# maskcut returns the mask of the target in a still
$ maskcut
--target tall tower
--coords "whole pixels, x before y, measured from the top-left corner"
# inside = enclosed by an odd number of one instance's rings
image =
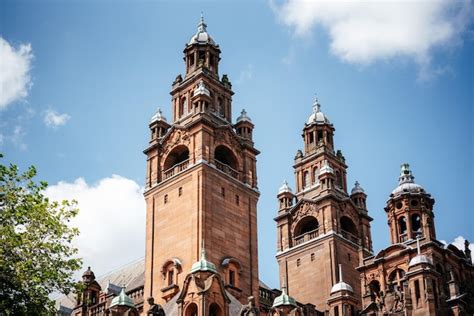
[[[199,261],[204,240],[208,261],[213,263],[225,284],[226,290],[245,304],[249,295],[258,298],[257,215],[256,207],[259,194],[257,187],[256,156],[260,153],[254,146],[252,138],[253,124],[244,110],[236,123],[232,124],[231,107],[233,93],[227,75],[219,76],[220,48],[206,30],[206,25],[202,17],[197,31],[185,47],[184,58],[186,69],[185,76],[178,75],[172,85],[171,95],[172,105],[172,120],[168,123],[159,110],[150,123],[151,137],[148,148],[143,152],[147,155],[147,167],[145,196],[147,207],[145,289],[145,297],[153,296],[156,302],[163,304],[170,300],[182,289],[185,277],[191,270],[192,264]]]
[[[433,208],[435,201],[424,189],[421,185],[414,183],[414,177],[410,169],[409,164],[406,163],[401,165],[401,173],[399,179],[399,184],[392,192],[385,208],[387,214],[390,233],[391,243],[394,244],[401,243],[423,237],[427,240],[436,240]]]
[[[312,113],[303,129],[304,151],[298,150],[294,166],[297,191],[293,194],[287,183],[282,186],[277,196],[279,201],[279,210],[276,219],[278,236],[277,255],[280,271],[280,282],[287,285],[288,294],[300,302],[314,304],[319,311],[329,310],[328,302],[334,285],[339,283],[338,265],[340,264],[345,276],[344,281],[354,289],[355,297],[360,297],[359,273],[355,269],[359,264],[361,258],[369,255],[372,251],[370,228],[371,219],[366,208],[366,195],[358,183],[348,195],[346,176],[347,165],[341,151],[335,151],[333,137],[335,128],[321,111],[320,103],[315,99]],[[354,308],[360,308],[360,302],[354,302]]]

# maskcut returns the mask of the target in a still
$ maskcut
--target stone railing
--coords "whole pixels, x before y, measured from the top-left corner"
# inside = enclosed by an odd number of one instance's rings
[[[222,171],[237,179],[238,179],[239,175],[239,172],[228,165],[224,163],[217,160],[215,160],[215,165],[217,169]]]
[[[341,233],[342,237],[354,243],[358,244],[360,243],[360,239],[355,235],[346,231],[341,229]]]
[[[163,180],[167,179],[184,170],[188,168],[189,166],[189,159],[186,160],[175,165],[168,169],[163,172]]]
[[[300,235],[293,238],[293,246],[296,246],[310,240],[315,238],[318,237],[319,233],[319,229],[316,229]]]

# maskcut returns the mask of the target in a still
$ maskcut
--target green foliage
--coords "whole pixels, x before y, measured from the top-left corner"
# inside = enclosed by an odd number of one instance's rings
[[[32,165],[25,173],[20,173],[18,167],[12,164],[6,166],[0,163],[0,315],[51,315],[55,314],[54,302],[48,297],[55,292],[68,293],[74,289],[76,284],[72,278],[72,274],[81,267],[81,261],[77,256],[77,250],[72,244],[73,238],[79,234],[78,228],[69,227],[70,220],[78,214],[77,201],[50,201],[43,193],[47,186],[46,182],[35,183],[33,179],[36,174],[36,169]]]

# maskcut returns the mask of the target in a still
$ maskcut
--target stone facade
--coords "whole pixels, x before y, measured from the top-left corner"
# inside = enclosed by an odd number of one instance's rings
[[[278,210],[275,219],[277,227],[277,259],[280,271],[280,290],[267,288],[258,278],[257,221],[257,202],[259,198],[257,183],[256,157],[259,153],[252,140],[254,125],[244,109],[234,123],[232,119],[232,86],[227,75],[219,76],[220,48],[207,32],[205,22],[201,19],[197,32],[184,48],[185,74],[177,76],[172,85],[171,94],[172,118],[168,122],[159,109],[149,122],[150,142],[144,152],[147,157],[145,193],[146,207],[146,257],[139,270],[135,269],[133,278],[125,278],[130,272],[122,272],[121,285],[99,283],[90,269],[85,272],[82,281],[84,290],[74,298],[69,306],[61,299],[60,315],[173,315],[186,316],[283,315],[308,316],[331,315],[473,315],[474,269],[467,243],[464,252],[451,245],[446,247],[436,239],[434,216],[434,199],[419,185],[415,183],[408,165],[403,164],[399,185],[391,194],[386,207],[391,245],[374,255],[372,246],[371,219],[366,204],[367,195],[358,183],[349,191],[346,177],[347,165],[342,152],[335,149],[334,126],[322,111],[318,100],[314,101],[312,113],[303,127],[303,150],[299,150],[294,158],[295,193],[285,181],[277,194]]]

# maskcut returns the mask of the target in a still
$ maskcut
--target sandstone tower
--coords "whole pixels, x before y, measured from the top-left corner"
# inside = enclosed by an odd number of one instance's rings
[[[359,274],[356,270],[361,258],[372,254],[372,245],[370,231],[371,218],[366,208],[366,194],[357,182],[349,195],[347,187],[345,159],[340,151],[336,152],[333,137],[335,129],[326,115],[322,113],[320,103],[315,99],[312,113],[303,129],[304,151],[297,151],[294,164],[296,187],[294,194],[286,182],[280,189],[278,194],[279,206],[278,216],[274,219],[277,223],[277,259],[279,264],[281,284],[286,284],[286,291],[299,302],[314,304],[319,311],[329,310],[348,311],[355,311],[361,308]],[[339,279],[343,272],[344,280]]]
[[[204,243],[208,262],[213,262],[225,285],[225,289],[241,302],[246,303],[249,296],[258,297],[257,211],[256,207],[259,194],[257,187],[256,157],[259,153],[252,140],[253,125],[245,110],[232,124],[232,87],[227,75],[219,76],[220,47],[207,32],[205,21],[201,18],[197,32],[184,47],[184,58],[186,69],[184,76],[178,75],[172,85],[171,96],[172,118],[168,123],[159,109],[149,124],[151,136],[148,148],[144,151],[147,156],[147,165],[145,197],[147,206],[145,285],[144,297],[154,297],[156,302],[164,304],[176,295],[183,287],[186,275],[191,271],[193,263],[199,262]]]

